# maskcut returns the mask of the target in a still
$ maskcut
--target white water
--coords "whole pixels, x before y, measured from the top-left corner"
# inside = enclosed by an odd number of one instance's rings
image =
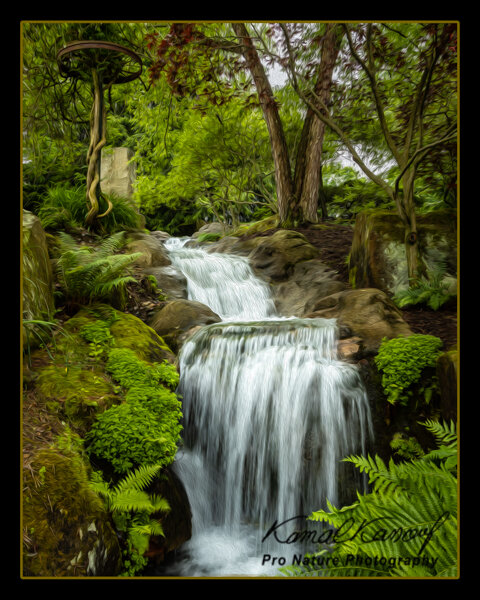
[[[340,499],[341,487],[339,482],[341,459],[350,454],[363,452],[371,432],[368,402],[356,366],[336,360],[336,320],[287,318],[277,315],[267,285],[255,277],[246,259],[230,255],[209,253],[204,250],[182,247],[186,240],[170,239],[166,243],[173,265],[187,277],[188,297],[206,304],[222,318],[222,322],[204,327],[185,343],[179,357],[181,378],[178,392],[183,398],[185,448],[179,451],[174,467],[186,488],[192,508],[193,538],[184,545],[170,574],[189,576],[278,576],[277,564],[262,563],[263,555],[284,556],[289,565],[294,551],[315,551],[316,545],[299,548],[277,543],[272,534],[262,543],[262,538],[273,524],[326,507],[326,498],[335,505]],[[312,528],[302,519],[290,522],[281,529],[285,538],[291,531]]]

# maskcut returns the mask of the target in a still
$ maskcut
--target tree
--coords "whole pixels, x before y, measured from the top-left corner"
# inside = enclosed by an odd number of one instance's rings
[[[352,123],[346,123],[330,109],[315,87],[301,79],[297,69],[291,40],[292,36],[286,24],[281,24],[284,35],[288,59],[288,71],[295,90],[311,111],[334,132],[349,151],[353,159],[367,176],[384,190],[394,203],[405,228],[405,244],[409,278],[413,283],[423,271],[419,248],[414,197],[415,182],[420,164],[430,152],[439,147],[445,147],[456,140],[456,104],[454,100],[456,96],[456,23],[447,23],[426,25],[418,24],[393,27],[389,24],[368,23],[353,27],[343,24],[349,50],[344,66],[353,70],[357,84],[355,93],[368,91],[368,98],[363,92],[355,98],[357,111],[361,105],[364,114],[370,115],[371,125],[381,137],[385,148],[396,163],[397,175],[393,185],[370,169],[357,150],[355,137],[351,135]]]
[[[106,144],[106,109],[103,90],[109,92],[113,84],[132,80],[138,76],[139,57],[131,50],[120,45],[124,40],[135,41],[129,25],[103,24],[63,24],[27,23],[24,27],[24,112],[25,150],[29,159],[36,162],[39,158],[38,146],[45,134],[56,142],[64,136],[67,148],[72,142],[80,142],[81,148],[85,145],[88,125],[90,142],[87,153],[87,204],[91,207],[86,220],[87,225],[92,225],[95,219],[107,215],[112,209],[112,203],[107,199],[108,208],[99,216],[98,194],[100,174],[100,159],[102,147]],[[137,68],[132,70],[127,63],[133,59]],[[95,39],[95,44],[88,45],[87,40]]]
[[[324,126],[311,110],[307,113],[295,163],[296,172],[292,173],[292,166],[278,104],[267,76],[266,70],[255,42],[261,44],[263,54],[271,59],[272,53],[261,36],[252,36],[245,23],[231,23],[234,38],[227,26],[202,28],[198,25],[174,23],[161,41],[158,36],[151,35],[148,40],[149,47],[154,51],[156,56],[150,70],[152,80],[158,79],[162,71],[177,95],[189,94],[204,98],[215,104],[222,104],[241,92],[245,96],[249,83],[241,80],[236,89],[226,78],[230,80],[241,71],[248,70],[253,80],[256,91],[256,99],[261,109],[268,129],[275,172],[278,214],[282,225],[311,221],[316,222],[320,180],[321,150]],[[328,103],[334,63],[340,46],[341,37],[335,25],[327,25],[325,34],[317,32],[313,38],[317,46],[321,47],[322,60],[318,64],[316,89]],[[227,74],[223,56],[233,53],[237,58],[230,62],[230,70]],[[247,103],[251,102],[252,96],[251,92],[246,98]]]

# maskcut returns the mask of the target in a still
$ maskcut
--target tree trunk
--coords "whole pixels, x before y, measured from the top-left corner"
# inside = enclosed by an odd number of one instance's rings
[[[317,215],[321,182],[322,153],[325,125],[308,107],[298,151],[295,172],[295,193],[299,207],[298,212],[302,221],[317,223],[318,219]],[[322,53],[317,80],[314,91],[315,95],[319,97],[324,105],[328,105],[330,100],[333,71],[340,48],[343,33],[341,29],[334,24],[328,24],[322,47]],[[325,207],[322,206],[323,217],[326,213]]]
[[[415,176],[414,169],[408,169],[402,178],[403,198],[399,199],[395,199],[403,223],[405,228],[405,247],[407,262],[408,277],[410,286],[415,286],[420,276],[425,274],[425,266],[420,253],[414,199],[414,186]]]
[[[87,204],[90,208],[87,214],[85,221],[86,225],[90,226],[94,223],[96,219],[106,216],[113,208],[112,202],[108,201],[108,208],[103,214],[99,215],[99,209],[98,196],[100,195],[101,155],[101,150],[106,143],[106,111],[104,101],[104,92],[102,82],[96,70],[92,69],[93,90],[94,100],[92,110],[90,129],[90,143],[87,155],[87,165],[88,163],[86,186],[86,194]]]
[[[246,28],[243,23],[232,23],[233,28],[243,47],[243,54],[256,86],[259,100],[268,129],[270,140],[275,171],[275,178],[279,218],[282,225],[289,225],[294,205],[293,184],[287,146],[283,128],[273,92],[260,59]]]

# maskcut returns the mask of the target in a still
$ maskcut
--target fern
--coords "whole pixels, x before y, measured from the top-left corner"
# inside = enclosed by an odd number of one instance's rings
[[[101,473],[95,472],[91,475],[90,487],[103,498],[108,511],[112,513],[113,519],[117,529],[127,534],[125,557],[125,567],[128,572],[123,574],[134,574],[136,569],[131,567],[132,562],[138,566],[138,570],[147,564],[141,558],[148,548],[150,536],[165,536],[162,524],[159,520],[153,519],[151,515],[158,512],[167,513],[171,510],[167,499],[154,494],[150,495],[144,491],[151,483],[160,470],[161,465],[143,465],[130,472],[119,482],[113,487],[104,481]]]
[[[363,495],[357,492],[357,501],[349,506],[337,508],[328,503],[328,510],[315,511],[308,519],[325,522],[339,530],[349,518],[356,524],[367,523],[360,535],[350,535],[349,539],[338,536],[333,549],[328,551],[330,556],[337,559],[336,564],[329,563],[327,567],[311,565],[284,567],[280,570],[286,575],[335,577],[455,577],[457,573],[457,490],[456,467],[457,438],[454,424],[427,421],[423,424],[435,437],[439,447],[417,459],[396,464],[391,460],[386,464],[378,457],[348,457],[344,460],[352,463],[361,471],[367,473],[372,487],[371,492]],[[310,558],[323,556],[327,550],[323,548]]]
[[[399,291],[393,298],[394,301],[399,308],[420,304],[424,304],[436,311],[448,301],[457,295],[449,293],[449,284],[444,281],[446,267],[441,266],[436,270],[428,273],[426,277],[422,277],[413,285],[407,289]]]
[[[124,246],[125,240],[124,232],[118,232],[103,240],[97,248],[78,246],[70,235],[61,231],[58,235],[59,241],[59,256],[56,263],[57,280],[67,300],[85,304],[97,301],[108,301],[113,302],[117,297],[117,303],[122,307],[124,303],[125,284],[136,281],[127,270],[142,253],[122,254],[114,254]]]

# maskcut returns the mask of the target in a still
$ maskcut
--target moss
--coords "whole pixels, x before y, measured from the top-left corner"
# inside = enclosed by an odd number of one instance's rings
[[[28,469],[24,471],[23,516],[24,538],[24,574],[28,576],[82,576],[95,574],[116,575],[120,568],[120,548],[109,517],[100,498],[89,486],[89,469],[79,449],[79,438],[67,433],[49,447],[40,449],[35,455]],[[101,547],[101,554],[95,551]]]
[[[110,327],[110,331],[115,339],[116,347],[121,348],[127,348],[133,350],[140,359],[152,362],[161,362],[166,359],[173,361],[174,356],[170,348],[160,336],[151,328],[136,317],[132,315],[119,312],[117,321]]]
[[[279,225],[279,220],[278,216],[274,215],[258,221],[250,223],[246,223],[239,225],[232,233],[228,234],[235,237],[240,237],[246,235],[251,235],[256,234],[263,233],[271,229],[276,229]]]
[[[37,388],[51,410],[58,410],[68,418],[78,431],[84,431],[89,428],[95,419],[96,414],[102,412],[111,406],[117,400],[112,384],[100,370],[87,370],[76,366],[66,367],[53,364],[40,369],[36,383]]]

